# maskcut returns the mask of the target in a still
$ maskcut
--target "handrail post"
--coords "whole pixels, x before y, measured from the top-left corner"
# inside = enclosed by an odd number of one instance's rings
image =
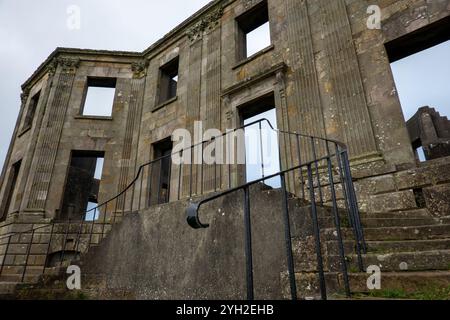
[[[200,168],[201,173],[200,171],[200,194],[202,195],[204,191],[204,160],[202,155],[201,161]],[[205,144],[204,140],[201,144],[201,154],[203,155],[204,149],[204,142]]]
[[[64,258],[65,258],[65,253],[67,240],[71,223],[71,221],[69,218],[68,222],[68,226],[67,226],[63,242],[63,245],[60,257],[60,267],[62,266]]]
[[[0,269],[0,277],[1,277],[4,267],[8,252],[11,241],[12,236],[13,237],[12,233],[8,238],[8,239],[4,255]]]
[[[302,197],[305,201],[305,186],[303,174],[303,170],[301,166],[302,164],[300,146],[300,137],[297,133],[296,136],[297,146],[299,162],[300,169],[299,167],[300,175],[300,180],[302,193]]]
[[[313,230],[315,238],[315,243],[317,259],[319,278],[319,283],[321,294],[322,300],[327,300],[326,283],[325,279],[323,262],[321,246],[320,232],[317,214],[317,209],[315,199],[314,184],[311,164],[308,164],[308,176],[310,193],[311,201],[311,216],[313,224]]]
[[[51,225],[51,230],[49,240],[47,247],[46,257],[44,263],[43,273],[41,274],[45,274],[46,267],[48,263],[48,259],[51,246],[53,235],[54,228],[55,224],[53,222]]]
[[[261,165],[262,178],[266,177],[265,176],[265,171],[264,154],[263,140],[262,131],[262,124],[263,123],[259,122],[259,129],[260,147]]]
[[[84,214],[80,223],[80,227],[78,231],[76,243],[76,247],[75,251],[78,252],[79,248],[79,244],[80,244],[83,232],[83,229],[84,223],[86,219],[86,214]],[[52,229],[53,231],[53,228]]]
[[[163,161],[164,160],[160,159],[159,163],[158,186],[158,191],[157,200],[157,204],[159,204],[161,203],[161,199],[162,183],[162,175],[163,165]]]
[[[344,151],[343,154],[344,164],[346,173],[349,192],[350,202],[351,200],[353,214],[355,219],[355,223],[358,231],[358,235],[360,244],[361,244],[363,253],[366,253],[367,251],[366,245],[363,232],[359,211],[357,199],[355,194],[353,180],[350,167],[349,162],[347,151]]]
[[[179,201],[181,198],[181,185],[182,169],[184,161],[183,160],[183,150],[181,150],[180,153],[180,161],[178,173],[178,186],[177,195]]]
[[[345,257],[345,249],[343,243],[340,218],[339,214],[339,210],[337,204],[337,200],[332,168],[332,162],[329,147],[327,142],[327,151],[329,158],[327,159],[328,165],[328,171],[330,184],[331,194],[333,206],[333,211],[336,230],[338,242],[339,253],[341,262],[341,266],[343,275],[344,285],[347,298],[351,296],[348,274],[347,263]]]
[[[191,147],[191,151],[190,168],[190,179],[189,192],[190,198],[192,198],[193,192],[193,161],[194,157],[195,147]]]
[[[105,232],[106,218],[107,214],[108,204],[110,202],[106,202],[105,206],[105,210],[103,215],[102,226],[102,239],[104,238]],[[100,214],[99,215],[101,214],[101,210],[99,210]]]
[[[91,227],[90,233],[89,240],[87,248],[88,251],[90,247],[91,246],[93,233],[95,228],[96,212],[97,209],[95,207],[94,212],[94,214],[92,222]]]
[[[22,275],[21,282],[24,282],[25,277],[28,263],[29,258],[31,250],[32,244],[33,244],[33,240],[35,232],[35,231],[33,228],[31,235],[30,242],[27,249],[26,257],[25,262],[23,267],[23,271]]]
[[[341,161],[340,166],[340,170],[342,173],[342,183],[343,189],[347,191],[345,195],[346,199],[346,202],[348,205],[347,209],[351,223],[351,228],[355,239],[357,259],[358,259],[358,265],[360,272],[364,271],[363,261],[362,259],[361,250],[360,235],[358,229],[358,224],[356,220],[351,194],[352,190],[351,191],[352,185],[348,184],[349,178],[347,169],[348,167],[348,160],[344,156],[345,151],[338,151],[339,157]]]
[[[253,272],[252,242],[251,223],[250,200],[250,192],[247,186],[244,190],[244,214],[245,236],[245,246],[246,268],[246,272],[247,294],[247,300],[254,300]]]
[[[140,173],[140,188],[139,195],[138,206],[138,210],[140,210],[142,209],[141,205],[142,195],[143,185],[145,169],[142,167],[141,166]],[[106,210],[107,212],[107,209]]]
[[[315,144],[315,140],[313,136],[310,137],[311,141],[312,151],[313,155],[316,172],[318,187],[319,192],[320,204],[323,205],[323,197],[320,179],[319,165],[318,165],[316,149]]]
[[[282,195],[283,199],[282,208],[283,206],[283,214],[285,230],[285,245],[287,257],[287,261],[288,271],[290,286],[291,294],[291,298],[293,301],[297,300],[297,291],[295,275],[294,259],[293,256],[292,243],[290,226],[289,207],[288,196],[286,187],[286,183],[285,174],[281,174]]]

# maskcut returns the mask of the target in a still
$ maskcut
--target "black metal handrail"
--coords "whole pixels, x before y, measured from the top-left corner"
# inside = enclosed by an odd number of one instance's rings
[[[215,137],[209,140],[205,140],[199,143],[193,145],[178,152],[172,153],[171,154],[159,157],[144,164],[139,167],[135,177],[133,179],[123,190],[110,199],[105,201],[93,208],[85,211],[81,216],[86,217],[89,213],[94,212],[94,216],[96,216],[97,211],[118,199],[121,197],[134,187],[139,179],[144,170],[148,167],[158,163],[180,153],[182,153],[204,145],[205,143],[209,143],[220,137],[223,137],[231,133],[228,132],[221,135],[222,136]],[[20,235],[25,233],[29,233],[33,231],[37,231],[44,228],[49,227],[47,225],[34,228],[32,228],[26,231],[12,233],[6,235],[0,236],[0,240],[5,239],[11,236]],[[260,119],[260,120],[250,123],[233,130],[233,132],[238,130],[243,129],[264,121],[268,121],[267,122],[272,129],[273,127],[267,119]],[[12,223],[1,227],[5,227],[14,224]],[[64,223],[64,221],[59,221],[59,223]],[[192,162],[190,165],[193,166]],[[192,193],[189,195],[192,196]]]
[[[300,171],[303,199],[305,199],[305,182],[302,178],[306,169],[308,182],[306,186],[309,191],[309,200],[311,204],[311,214],[317,259],[321,297],[323,301],[327,299],[326,284],[321,245],[320,228],[317,213],[317,203],[324,204],[319,163],[326,162],[326,168],[330,189],[332,209],[336,231],[340,259],[346,295],[351,296],[350,287],[341,227],[341,220],[337,201],[336,186],[341,185],[345,200],[345,207],[348,213],[349,220],[354,236],[359,268],[362,273],[364,269],[362,258],[362,253],[366,253],[366,247],[363,230],[360,219],[359,211],[348,158],[348,153],[346,145],[334,140],[314,137],[307,135],[275,130],[268,120],[271,129],[283,134],[294,135],[297,141],[298,157],[299,164],[267,176],[263,174],[261,178],[224,191],[197,202],[191,202],[186,212],[188,224],[195,229],[208,228],[209,224],[204,223],[200,220],[199,211],[203,205],[230,194],[240,191],[244,191],[244,211],[246,272],[247,292],[247,299],[254,300],[253,277],[252,239],[251,228],[250,201],[250,187],[280,176],[281,181],[283,216],[285,235],[285,243],[291,296],[292,300],[297,300],[297,288],[291,238],[289,209],[288,202],[288,190],[286,182],[286,175],[296,171]],[[301,161],[299,137],[306,138],[310,141],[313,159],[305,162]],[[326,155],[322,157],[317,157],[316,141],[324,141]],[[333,175],[333,158],[335,161],[339,178],[337,183]],[[331,153],[330,144],[334,146],[335,154]],[[319,201],[316,201],[316,189],[318,189]]]
[[[317,158],[317,151],[316,144],[325,143],[329,155],[328,144],[333,144],[342,154],[342,166],[345,170],[340,169],[341,183],[344,190],[348,190],[345,204],[349,211],[350,220],[354,226],[357,248],[365,248],[364,240],[359,220],[359,214],[354,193],[345,145],[338,141],[294,133],[275,130],[269,120],[261,119],[220,135],[193,145],[184,149],[148,162],[139,167],[133,180],[127,185],[115,196],[91,209],[79,214],[77,218],[59,222],[54,221],[35,228],[33,223],[30,230],[20,232],[10,233],[0,237],[0,247],[5,245],[3,240],[7,239],[6,248],[0,269],[0,277],[6,264],[6,258],[13,239],[18,238],[17,242],[27,246],[26,257],[22,272],[22,281],[24,280],[34,240],[35,235],[41,231],[50,235],[46,256],[48,260],[53,242],[63,242],[55,247],[60,250],[59,264],[62,265],[69,251],[79,255],[83,250],[82,243],[86,241],[84,253],[88,250],[92,243],[97,243],[105,236],[107,227],[114,225],[118,216],[148,208],[153,205],[170,200],[170,192],[172,185],[171,173],[169,170],[169,182],[163,200],[161,193],[161,169],[157,181],[156,200],[153,191],[155,166],[162,166],[162,162],[178,154],[182,157],[185,151],[191,151],[191,161],[196,148],[201,148],[202,154],[205,144],[212,143],[236,131],[257,125],[262,129],[262,123],[266,122],[272,130],[291,138],[295,136],[299,161],[306,156],[301,153],[301,144],[311,143],[311,155],[315,160],[314,164],[317,176],[319,179],[319,163],[328,158]],[[217,161],[208,167],[214,172],[214,181],[209,190],[204,190],[204,164],[203,159],[198,172],[193,173],[193,166],[199,166],[190,162],[187,175],[185,173],[186,165],[181,164],[178,169],[177,194],[177,200],[181,199],[181,190],[186,191],[185,195],[189,197],[223,189],[222,185],[218,186]],[[323,204],[322,186],[318,178],[316,186],[312,185],[313,190],[319,190],[321,204]],[[305,187],[305,178],[301,172],[300,176],[302,195],[306,200]],[[231,174],[231,164],[228,164],[228,190],[232,190]],[[194,175],[196,179],[200,178],[200,190],[194,191]],[[261,158],[262,174],[264,178],[264,158],[261,150]],[[66,245],[69,237],[75,238],[71,247]],[[30,239],[28,243],[23,243],[22,238],[28,235]],[[87,222],[86,218],[89,214],[93,214],[92,220]],[[41,272],[45,273],[48,261],[46,261]],[[297,167],[284,171],[284,174],[294,171]],[[143,182],[147,183],[144,197],[142,194],[145,188]],[[262,151],[262,136],[260,135],[260,145]],[[270,175],[263,180],[270,179]],[[221,180],[222,174],[218,173]],[[281,172],[273,176],[283,174]],[[182,180],[185,185],[180,184]],[[45,227],[49,229],[44,232]],[[105,219],[109,216],[109,220]]]

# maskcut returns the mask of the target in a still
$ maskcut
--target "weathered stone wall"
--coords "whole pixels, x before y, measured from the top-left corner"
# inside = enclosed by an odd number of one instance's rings
[[[94,278],[104,278],[108,289],[127,289],[139,299],[246,299],[245,254],[243,204],[243,192],[238,192],[204,206],[201,210],[202,221],[212,224],[208,229],[195,230],[186,228],[185,210],[189,202],[183,201],[154,207],[136,214],[127,215],[113,230],[100,246],[91,250],[83,259],[82,269],[85,277]],[[251,189],[252,197],[251,208],[255,294],[255,299],[281,299],[281,272],[287,269],[281,195],[281,191],[261,191],[257,185]],[[291,204],[291,212],[300,221],[304,219],[297,200]]]
[[[205,128],[226,129],[240,127],[239,106],[268,93],[274,93],[279,129],[341,140],[348,145],[355,176],[362,185],[357,187],[363,210],[408,209],[413,200],[415,185],[404,189],[391,182],[398,170],[416,166],[385,47],[386,43],[450,15],[450,1],[405,0],[401,1],[323,0],[268,0],[272,45],[244,61],[237,59],[236,17],[258,4],[261,0],[223,0],[212,2],[143,53],[112,52],[69,49],[57,49],[23,86],[24,94],[18,122],[0,182],[0,199],[5,198],[7,181],[12,165],[22,158],[22,165],[6,222],[0,226],[12,223],[46,223],[56,216],[61,206],[71,150],[105,151],[104,172],[100,188],[100,202],[116,194],[135,176],[137,166],[153,159],[152,144],[168,137],[178,128],[193,130],[194,121],[202,120]],[[84,97],[87,77],[117,77],[117,85],[112,118],[79,117]],[[162,105],[158,105],[157,94],[160,67],[179,55],[179,77],[177,97]],[[378,4],[382,11],[382,30],[367,29],[367,6]],[[31,130],[20,132],[31,99],[40,89],[41,95]],[[213,188],[214,170],[205,170],[204,185],[200,186],[199,172],[195,170],[194,194],[202,190],[209,191]],[[282,163],[285,168],[297,162],[292,140],[282,142]],[[237,185],[242,174],[242,167],[232,167],[232,184]],[[229,187],[226,177],[228,168],[219,169],[218,178],[223,188]],[[383,208],[385,199],[406,205],[393,208]],[[172,181],[178,181],[178,170],[173,166]],[[173,186],[170,194],[173,201],[179,196]],[[185,188],[189,181],[184,170],[182,183]],[[149,192],[144,183],[143,198]],[[186,188],[182,189],[182,197],[187,196]],[[369,183],[363,180],[375,176]]]

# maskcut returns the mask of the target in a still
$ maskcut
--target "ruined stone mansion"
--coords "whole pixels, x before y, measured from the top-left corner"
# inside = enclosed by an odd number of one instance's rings
[[[45,276],[58,274],[58,268],[72,261],[80,261],[86,285],[91,282],[101,296],[140,299],[245,298],[243,247],[232,242],[243,241],[241,233],[242,198],[230,198],[205,209],[204,220],[215,221],[209,229],[198,231],[187,226],[185,213],[190,200],[237,187],[245,182],[245,167],[231,166],[182,168],[168,161],[160,161],[157,173],[141,166],[172,153],[171,134],[180,127],[193,131],[194,121],[202,121],[205,129],[216,128],[222,131],[241,127],[245,120],[269,110],[275,110],[277,128],[282,131],[339,141],[347,146],[352,177],[369,251],[363,256],[365,264],[384,265],[386,287],[401,287],[406,293],[424,289],[430,284],[445,288],[450,286],[450,123],[437,109],[422,108],[412,120],[404,118],[390,66],[393,62],[450,39],[450,0],[332,0],[214,0],[143,52],[128,52],[57,48],[23,85],[22,104],[0,180],[0,280],[8,294],[18,294],[17,283],[41,283],[42,288],[52,286],[41,279]],[[272,251],[254,255],[255,295],[260,298],[288,297],[283,265],[275,276],[266,274],[276,261],[286,259],[274,242],[265,243]],[[308,275],[316,276],[315,261],[310,261],[311,240],[296,219],[304,213],[299,208],[298,217],[292,217],[293,241],[299,296],[309,296]],[[257,190],[259,200],[251,202],[258,212],[272,218],[255,222],[268,238],[273,233],[269,222],[278,211],[276,190]],[[91,90],[98,88],[113,91],[110,109],[100,114],[87,108]],[[289,169],[301,161],[302,145],[283,141],[280,154],[281,169]],[[249,34],[267,22],[270,27],[270,42],[249,55]],[[332,190],[324,181],[321,205],[330,207],[336,190],[338,206],[343,207],[345,189]],[[338,288],[342,281],[333,279],[333,245],[324,252],[328,288]],[[364,274],[352,270],[352,260],[347,268],[355,274],[349,278],[352,292],[366,292]],[[368,28],[369,5],[378,5],[381,10],[381,29]],[[307,172],[289,176],[288,189],[292,197],[301,197],[299,176],[308,180]],[[110,200],[103,209],[95,210],[90,220],[83,214],[90,208]],[[328,243],[328,218],[323,216],[324,248]],[[419,162],[416,150],[422,146],[429,161]],[[381,264],[377,252],[391,252]],[[344,241],[347,255],[351,256],[352,244]],[[96,177],[99,159],[103,160],[102,173]],[[305,209],[312,198],[303,197]],[[255,234],[254,242],[267,240]],[[138,174],[139,179],[122,195]],[[255,250],[264,250],[264,245],[255,244]],[[402,263],[407,263],[409,272],[403,272]]]

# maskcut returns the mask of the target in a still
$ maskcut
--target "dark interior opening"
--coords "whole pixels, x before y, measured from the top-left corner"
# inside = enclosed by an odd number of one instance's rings
[[[7,215],[9,212],[12,201],[13,196],[15,191],[18,177],[20,170],[22,160],[20,160],[13,164],[10,170],[9,177],[8,177],[5,191],[5,195],[0,212],[2,213],[1,218],[0,216],[0,221],[4,221],[7,217]]]
[[[250,118],[257,116],[257,115],[268,111],[275,108],[275,100],[274,93],[272,92],[265,95],[244,104],[239,107],[239,112],[241,119],[241,125],[243,125],[245,121]]]
[[[23,129],[21,130],[26,130],[32,127],[32,125],[34,118],[35,113],[39,102],[40,96],[40,92],[39,92],[33,96],[29,104],[28,109],[24,120]]]
[[[116,78],[102,77],[88,77],[88,79],[87,83],[88,87],[92,87],[111,88],[116,88],[117,80]]]
[[[177,93],[178,80],[179,66],[179,58],[177,57],[166,64],[160,68],[160,72],[159,95],[159,99],[158,104],[163,103],[171,99],[176,97]]]
[[[85,214],[87,210],[90,206],[95,206],[98,202],[99,189],[100,185],[101,173],[96,177],[96,172],[101,172],[102,168],[98,168],[104,157],[104,152],[78,151],[72,151],[71,161],[65,187],[62,209],[59,215],[59,220],[81,220],[89,218]],[[98,218],[99,213],[97,212],[95,218],[92,212],[92,220]]]
[[[168,203],[170,199],[170,184],[172,160],[171,156],[172,152],[173,144],[171,138],[166,139],[161,141],[153,144],[153,160],[161,159],[154,163],[151,168],[151,176],[150,181],[151,185],[150,190],[150,205]]]
[[[247,52],[247,35],[256,29],[268,22],[269,22],[269,16],[268,5],[266,0],[264,0],[240,16],[236,18],[238,26],[238,60],[242,60],[248,57]]]

